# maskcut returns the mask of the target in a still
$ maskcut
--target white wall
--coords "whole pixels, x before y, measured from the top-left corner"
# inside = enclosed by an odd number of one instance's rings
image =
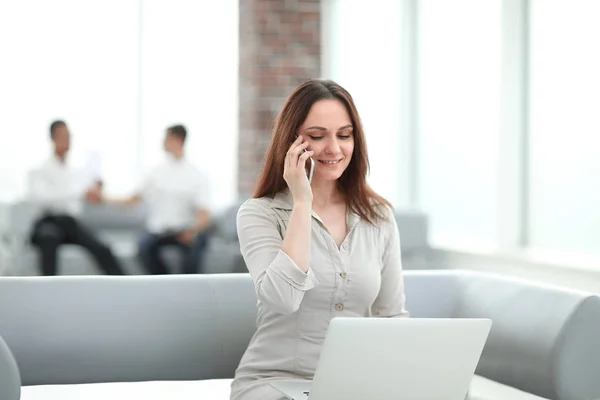
[[[0,89],[0,111],[2,118],[0,157],[0,199],[11,200],[22,196],[25,186],[24,178],[27,170],[40,163],[50,152],[48,126],[53,119],[62,118],[69,123],[73,136],[72,160],[79,165],[95,163],[101,168],[108,193],[125,194],[131,190],[142,173],[161,159],[164,130],[168,124],[183,123],[189,130],[188,155],[211,179],[213,205],[224,205],[236,198],[237,144],[238,0],[222,0],[218,2],[201,2],[193,0],[162,0],[89,2],[76,0],[24,0],[17,2],[0,1]]]

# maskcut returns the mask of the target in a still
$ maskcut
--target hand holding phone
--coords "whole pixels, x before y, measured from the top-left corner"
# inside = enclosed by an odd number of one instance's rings
[[[297,137],[291,145],[286,155],[284,166],[284,171],[283,176],[288,186],[295,201],[312,202],[312,190],[310,185],[315,167],[314,161],[311,157],[314,152],[307,149],[308,143],[301,137]]]
[[[315,163],[312,157],[308,156],[308,163],[306,166],[307,177],[310,183],[312,182],[313,172],[314,174]],[[306,153],[307,149],[306,148],[302,150],[302,154]],[[297,139],[297,136],[295,136],[295,139]]]

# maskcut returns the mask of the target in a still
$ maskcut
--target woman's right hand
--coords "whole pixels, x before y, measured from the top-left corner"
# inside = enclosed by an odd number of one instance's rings
[[[304,141],[300,135],[293,143],[287,153],[284,164],[284,170],[283,177],[287,183],[295,203],[300,202],[305,202],[310,205],[312,204],[313,195],[306,171],[306,163],[309,157],[313,156],[313,151],[308,151],[302,152],[308,147],[308,142]]]

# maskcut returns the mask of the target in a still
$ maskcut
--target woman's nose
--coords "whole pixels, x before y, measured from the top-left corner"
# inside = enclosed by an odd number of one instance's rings
[[[338,142],[337,139],[332,139],[328,141],[328,142],[325,150],[327,154],[338,154],[340,151],[340,147]]]

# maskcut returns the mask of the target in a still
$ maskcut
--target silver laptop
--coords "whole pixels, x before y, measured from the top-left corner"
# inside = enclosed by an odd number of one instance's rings
[[[464,400],[491,327],[490,319],[357,318],[346,318],[338,317],[331,321],[313,380],[280,380],[270,384],[291,400],[363,400],[367,399],[388,400]]]

